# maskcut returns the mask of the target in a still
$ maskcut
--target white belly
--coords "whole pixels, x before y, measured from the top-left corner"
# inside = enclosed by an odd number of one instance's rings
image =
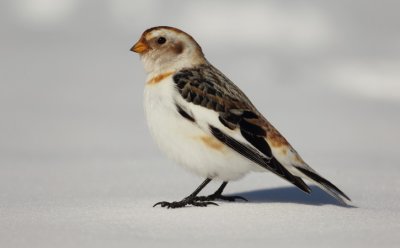
[[[150,131],[161,150],[171,158],[190,171],[204,178],[219,179],[225,181],[238,179],[254,168],[254,164],[214,138],[203,125],[198,125],[182,117],[176,109],[174,97],[178,97],[175,92],[174,85],[171,78],[162,81],[155,85],[146,85],[145,89],[144,100],[145,111]],[[191,106],[195,108],[200,108],[197,106]],[[194,118],[199,117],[194,114]]]

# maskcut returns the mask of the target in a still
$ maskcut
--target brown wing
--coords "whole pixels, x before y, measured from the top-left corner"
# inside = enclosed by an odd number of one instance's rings
[[[223,125],[232,130],[239,130],[241,134],[251,145],[245,144],[231,137],[216,127],[210,126],[211,133],[222,142],[250,160],[271,171],[296,185],[305,192],[310,192],[308,186],[298,177],[293,175],[283,166],[279,162],[273,155],[270,147],[266,140],[270,137],[278,136],[281,137],[278,133],[255,108],[243,92],[218,70],[210,65],[202,65],[197,67],[188,69],[184,69],[176,73],[173,77],[177,89],[181,96],[187,101],[215,111],[219,114],[219,120]],[[282,137],[283,141],[287,141]]]

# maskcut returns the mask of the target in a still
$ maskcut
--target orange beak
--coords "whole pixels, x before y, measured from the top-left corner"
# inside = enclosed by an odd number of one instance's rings
[[[142,38],[137,42],[135,44],[130,50],[137,53],[142,54],[148,51],[150,48],[147,44],[147,42]]]

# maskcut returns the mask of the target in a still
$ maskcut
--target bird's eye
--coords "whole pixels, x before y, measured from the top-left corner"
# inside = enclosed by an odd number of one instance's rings
[[[157,41],[158,45],[159,43],[160,45],[165,43],[166,42],[166,38],[163,37],[159,37]]]

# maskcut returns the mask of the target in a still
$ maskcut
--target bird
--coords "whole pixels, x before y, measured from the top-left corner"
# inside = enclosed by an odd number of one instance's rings
[[[179,208],[190,206],[205,207],[211,205],[219,205],[215,201],[223,200],[227,201],[248,200],[240,196],[229,196],[221,194],[228,183],[240,179],[250,172],[271,172],[298,187],[301,191],[310,194],[311,190],[304,180],[310,181],[335,198],[340,204],[347,205],[351,202],[350,198],[337,187],[314,170],[303,160],[297,152],[279,132],[256,108],[240,88],[206,59],[201,47],[191,35],[175,27],[158,26],[146,29],[130,50],[139,54],[147,76],[144,89],[144,110],[151,135],[162,151],[171,159],[188,170],[205,179],[192,194],[178,201],[159,201],[152,207]],[[200,191],[213,180],[223,183],[214,193],[207,196],[199,196]]]

